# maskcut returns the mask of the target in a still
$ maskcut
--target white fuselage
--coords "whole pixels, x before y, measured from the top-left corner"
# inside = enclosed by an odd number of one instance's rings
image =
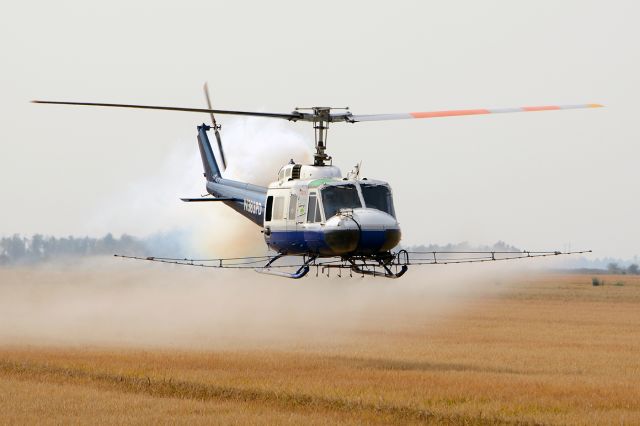
[[[400,230],[393,208],[391,189],[385,182],[354,178],[350,179],[342,178],[339,168],[332,166],[305,166],[290,164],[281,169],[278,180],[268,186],[264,217],[264,230],[265,240],[269,247],[281,253],[294,254],[312,254],[324,256],[344,256],[354,254],[372,254],[388,252],[400,242]]]

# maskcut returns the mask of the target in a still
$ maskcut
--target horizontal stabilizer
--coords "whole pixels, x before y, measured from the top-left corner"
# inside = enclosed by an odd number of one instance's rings
[[[242,201],[241,199],[230,197],[219,197],[215,198],[205,197],[201,197],[199,198],[182,198],[180,199],[184,202],[201,202],[222,201]]]

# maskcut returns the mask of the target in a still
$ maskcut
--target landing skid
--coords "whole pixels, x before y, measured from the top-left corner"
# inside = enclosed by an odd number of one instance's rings
[[[285,256],[284,254],[279,254],[271,259],[264,267],[260,268],[255,268],[255,271],[259,273],[294,279],[299,279],[307,275],[310,270],[309,265],[315,261],[317,257],[309,257],[295,272],[291,273],[283,271],[280,269],[274,269],[270,266],[277,260]]]
[[[407,272],[408,268],[408,255],[405,250],[401,250],[394,255],[390,255],[387,257],[380,257],[373,259],[377,264],[370,262],[372,261],[365,260],[359,265],[355,259],[347,259],[351,265],[351,270],[359,274],[380,277],[395,279],[399,278]],[[395,273],[390,269],[395,268]],[[375,268],[381,268],[380,272]],[[398,271],[398,266],[401,269]]]
[[[351,270],[359,274],[372,276],[375,277],[381,277],[393,279],[401,278],[408,269],[408,265],[402,265],[399,272],[392,272],[390,268],[386,265],[380,263],[379,265],[382,269],[382,271],[376,271],[376,268],[370,269],[363,269],[362,267],[355,265],[351,266]]]
[[[322,273],[328,276],[331,269],[337,269],[339,278],[342,276],[341,271],[345,269],[349,270],[349,275],[353,276],[354,273],[363,276],[369,276],[394,279],[400,278],[407,272],[409,263],[408,254],[405,250],[401,250],[394,254],[389,252],[373,256],[361,256],[343,257],[339,262],[321,262],[315,266],[322,268]]]
[[[375,257],[347,257],[337,260],[326,260],[322,259],[318,260],[318,256],[313,256],[305,257],[304,263],[298,267],[296,271],[292,273],[284,271],[281,265],[273,265],[277,261],[287,255],[280,254],[270,259],[264,267],[260,268],[254,268],[256,272],[282,277],[297,279],[304,277],[309,273],[311,267],[315,266],[317,271],[316,276],[318,276],[320,270],[329,277],[331,269],[337,269],[337,277],[342,277],[342,270],[349,270],[349,276],[356,274],[363,276],[369,276],[396,279],[401,277],[408,271],[408,255],[406,251],[402,250],[395,254],[387,253],[386,255]],[[395,272],[391,270],[395,268]]]

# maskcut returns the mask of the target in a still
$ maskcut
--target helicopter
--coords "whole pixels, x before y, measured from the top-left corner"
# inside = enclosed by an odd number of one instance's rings
[[[412,119],[593,108],[603,107],[599,104],[551,105],[508,108],[450,110],[383,114],[354,115],[348,108],[321,107],[297,108],[289,113],[238,111],[213,108],[206,82],[204,88],[207,108],[196,108],[127,104],[34,100],[33,103],[44,104],[128,108],[204,113],[210,116],[211,123],[197,125],[197,142],[202,161],[207,195],[197,198],[180,198],[184,202],[219,202],[225,204],[260,227],[267,247],[274,254],[236,258],[195,259],[114,255],[125,258],[211,268],[252,269],[258,272],[295,279],[305,277],[313,266],[328,275],[333,268],[341,275],[342,271],[375,277],[396,278],[403,276],[411,265],[470,263],[586,253],[592,251],[408,251],[399,247],[401,231],[394,207],[392,190],[388,182],[360,177],[359,165],[346,175],[332,163],[332,157],[326,153],[329,124]],[[282,119],[292,122],[311,122],[314,130],[315,150],[312,164],[299,164],[292,160],[280,168],[276,179],[266,187],[223,177],[227,164],[216,114]],[[214,153],[209,137],[212,130],[216,140],[219,158]]]

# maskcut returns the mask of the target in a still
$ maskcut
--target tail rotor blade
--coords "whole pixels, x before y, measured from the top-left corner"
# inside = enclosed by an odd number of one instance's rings
[[[217,127],[214,127],[214,132],[216,139],[219,151],[221,157],[221,161],[225,170],[227,166],[224,151],[222,146],[221,137]]]
[[[220,135],[218,126],[213,112],[210,112],[211,121],[213,126],[216,139],[223,167],[225,170],[227,166],[226,164],[226,160],[223,149]],[[208,109],[212,111],[212,104],[208,87],[208,83],[206,81],[203,87]]]
[[[205,82],[203,87],[206,100],[207,104],[209,110],[212,110],[212,105],[210,97],[210,95],[207,82]],[[213,113],[214,112],[210,112],[211,121],[213,125],[213,126],[217,128],[217,125],[215,117]]]

